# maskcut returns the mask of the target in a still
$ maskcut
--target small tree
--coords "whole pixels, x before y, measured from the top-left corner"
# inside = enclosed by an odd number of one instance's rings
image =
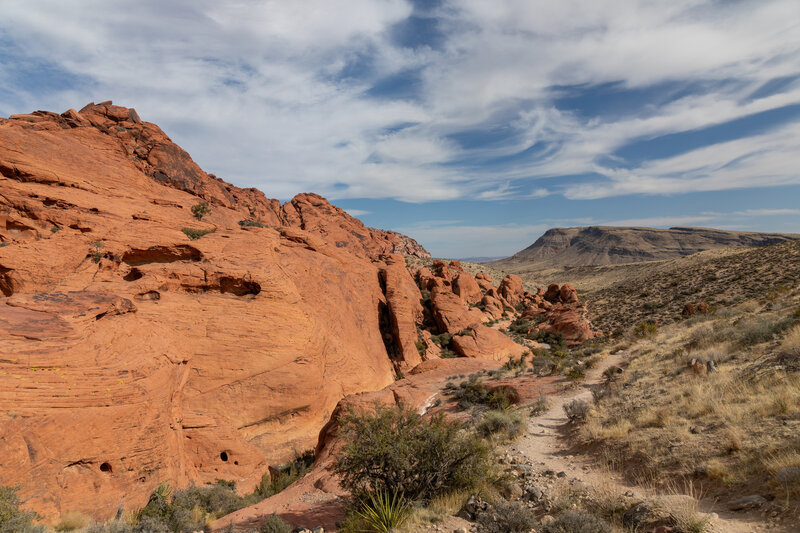
[[[202,201],[197,204],[191,207],[191,211],[194,217],[198,219],[198,220],[202,220],[203,217],[211,212],[208,201]]]
[[[403,407],[389,408],[376,406],[374,414],[349,410],[341,419],[341,433],[345,443],[336,466],[336,472],[341,475],[343,487],[349,490],[354,497],[363,501],[368,494],[380,491],[390,494],[403,494],[407,499],[425,501],[439,494],[456,489],[470,490],[490,475],[490,449],[487,443],[472,433],[465,431],[460,423],[447,421],[441,414],[426,420],[412,410]]]
[[[19,487],[0,486],[0,533],[44,533],[45,527],[34,525],[33,520],[37,518],[36,513],[19,509],[19,499],[17,493]]]

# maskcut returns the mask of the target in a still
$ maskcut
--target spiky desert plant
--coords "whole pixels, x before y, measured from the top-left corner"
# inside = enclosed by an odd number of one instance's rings
[[[375,531],[382,532],[391,531],[401,526],[408,518],[410,507],[402,494],[392,494],[388,491],[380,489],[368,494],[366,498],[361,503],[361,508],[355,513],[360,517]]]

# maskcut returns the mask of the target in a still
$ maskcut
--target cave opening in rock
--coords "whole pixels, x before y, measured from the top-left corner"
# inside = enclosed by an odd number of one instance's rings
[[[142,278],[143,274],[140,270],[136,268],[133,268],[122,278],[126,281],[134,281]]]
[[[223,462],[227,462],[228,460],[228,454],[226,451],[222,451],[220,454],[220,458]]]
[[[113,469],[110,463],[106,462],[103,462],[100,466],[100,470],[103,472],[108,473],[112,473]]]

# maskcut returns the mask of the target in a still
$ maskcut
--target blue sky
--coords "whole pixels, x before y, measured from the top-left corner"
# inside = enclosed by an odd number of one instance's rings
[[[54,0],[0,0],[0,116],[40,109],[60,111],[107,99],[136,108],[144,119],[158,124],[206,170],[240,186],[254,186],[283,201],[305,190],[321,193],[369,225],[409,233],[439,257],[506,256],[531,244],[547,227],[597,224],[662,226],[689,225],[764,231],[800,232],[800,3],[796,0],[725,1],[677,0],[662,2],[623,0],[455,0],[153,1],[85,0],[77,4]]]

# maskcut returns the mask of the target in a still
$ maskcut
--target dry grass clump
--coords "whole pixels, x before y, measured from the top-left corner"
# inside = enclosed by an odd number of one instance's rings
[[[75,511],[67,511],[61,515],[59,522],[54,527],[54,531],[73,531],[83,529],[87,527],[91,521],[90,517],[82,513]]]
[[[684,322],[661,330],[651,338],[639,341],[630,348],[632,356],[627,369],[614,381],[607,381],[603,390],[595,394],[595,404],[576,434],[583,443],[593,447],[610,468],[621,470],[630,477],[645,476],[667,483],[671,480],[694,479],[707,489],[734,494],[737,488],[765,483],[764,471],[771,472],[772,486],[792,495],[800,495],[800,469],[795,493],[793,470],[784,470],[783,485],[776,479],[782,466],[800,466],[800,452],[789,453],[800,445],[796,435],[800,435],[800,372],[784,362],[800,352],[800,326],[789,312],[796,307],[797,293],[785,292],[792,300],[788,303],[778,299],[771,301],[772,312],[748,315],[763,308],[750,303],[705,323]],[[702,531],[701,524],[687,519],[681,528],[688,531]]]
[[[781,343],[781,354],[787,357],[794,358],[800,358],[800,325],[795,325],[788,333]]]

